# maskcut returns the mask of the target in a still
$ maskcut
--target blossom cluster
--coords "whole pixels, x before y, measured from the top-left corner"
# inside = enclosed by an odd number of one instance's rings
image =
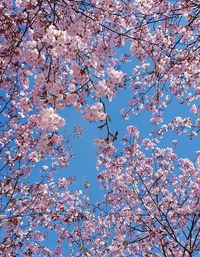
[[[85,120],[92,121],[101,121],[105,120],[107,116],[105,112],[101,109],[103,109],[103,104],[101,103],[97,103],[91,106],[89,105],[86,105],[84,112],[84,117],[87,119]]]
[[[40,115],[38,121],[40,126],[42,130],[49,131],[57,131],[59,128],[64,126],[65,124],[65,120],[58,115],[55,110],[51,107],[49,108],[43,109],[40,111]]]

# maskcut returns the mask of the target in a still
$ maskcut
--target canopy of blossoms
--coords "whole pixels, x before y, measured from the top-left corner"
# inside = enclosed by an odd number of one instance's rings
[[[23,256],[95,256],[99,257],[124,256],[190,257],[199,255],[200,245],[199,215],[200,207],[200,151],[194,153],[193,159],[178,157],[172,147],[159,145],[163,135],[170,131],[176,135],[174,147],[178,144],[179,136],[186,133],[187,139],[198,142],[200,124],[198,99],[200,95],[200,39],[200,2],[195,0],[84,0],[6,0],[0,2],[0,182],[0,257]],[[81,190],[73,190],[69,187],[75,178],[67,177],[56,177],[55,173],[70,164],[70,160],[76,150],[71,148],[71,141],[62,131],[71,121],[62,114],[72,108],[76,109],[86,121],[96,123],[97,127],[102,130],[102,137],[94,140],[97,147],[97,178],[102,189],[102,201],[97,203],[90,200],[87,194],[88,185],[85,184],[84,194]],[[114,132],[110,127],[112,122],[109,112],[109,103],[119,96],[119,90],[128,90],[129,98],[121,112],[124,120],[131,119],[143,111],[151,112],[150,124],[155,128],[149,132],[149,136],[144,138],[134,124],[127,127],[127,134],[119,137],[117,127]],[[177,116],[175,110],[171,121],[165,121],[165,113],[175,101],[185,106],[188,111],[184,117]],[[41,173],[40,182],[35,182],[31,177],[36,167]],[[79,137],[82,133],[82,127],[75,126],[72,137]],[[55,248],[48,244],[49,237],[52,233],[55,240]],[[125,64],[131,67],[131,72],[127,72],[121,67]]]

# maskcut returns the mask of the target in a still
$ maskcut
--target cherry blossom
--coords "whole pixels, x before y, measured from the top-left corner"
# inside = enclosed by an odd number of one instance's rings
[[[187,135],[186,140],[196,142],[200,131],[199,109],[198,100],[200,95],[199,86],[200,76],[199,47],[200,10],[198,1],[178,0],[133,0],[129,1],[97,0],[86,1],[64,0],[8,0],[0,2],[0,129],[0,197],[0,256],[102,256],[160,256],[170,257],[197,256],[199,252],[199,186],[200,156],[199,151],[195,151],[193,158],[177,154],[180,139]],[[102,190],[102,201],[94,202],[89,198],[90,182],[85,183],[82,189],[75,189],[70,187],[76,178],[67,176],[67,167],[76,150],[72,141],[81,139],[84,130],[79,123],[70,130],[72,122],[66,114],[72,109],[80,113],[89,125],[92,121],[103,134],[93,140],[97,148],[97,179]],[[124,107],[120,112],[124,119],[122,123],[127,134],[123,137],[118,127],[113,130],[113,119],[110,109],[113,101],[119,98]],[[143,112],[151,114],[149,130],[145,136],[134,123]],[[172,145],[166,145],[164,140],[171,132],[173,136]],[[127,99],[120,98],[120,90],[126,90]],[[47,243],[50,235],[55,238],[55,245]],[[177,103],[185,108],[182,114],[178,113]],[[60,177],[59,172],[61,168],[66,169],[66,176]],[[169,117],[167,113],[170,108],[174,108]]]
[[[40,113],[39,121],[39,126],[40,126],[42,130],[49,131],[54,130],[52,131],[57,131],[59,127],[63,127],[65,124],[65,120],[59,116],[59,115],[55,113],[55,111],[51,106],[50,108],[41,110]]]

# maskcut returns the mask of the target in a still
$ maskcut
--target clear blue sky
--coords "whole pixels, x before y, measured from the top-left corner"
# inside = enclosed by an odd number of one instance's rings
[[[98,173],[95,168],[96,162],[96,154],[97,148],[93,142],[95,137],[103,137],[106,131],[97,129],[100,123],[89,123],[83,119],[80,113],[77,113],[75,109],[66,109],[63,114],[67,121],[66,126],[66,131],[71,131],[74,125],[79,124],[85,129],[82,137],[74,141],[73,145],[76,157],[70,161],[70,165],[65,169],[65,175],[76,176],[77,178],[77,186],[82,185],[86,179],[91,183],[91,194],[94,201],[102,198],[102,192],[99,188],[96,179]],[[107,101],[106,104],[106,108],[109,115],[112,119],[110,126],[112,132],[119,131],[118,142],[122,139],[126,133],[126,127],[129,125],[134,125],[138,127],[142,138],[148,137],[150,132],[153,127],[150,122],[151,113],[147,111],[143,111],[138,115],[131,115],[130,120],[124,120],[120,114],[120,109],[128,107],[128,102],[131,98],[131,92],[127,86],[127,90],[119,90],[115,99],[111,103]],[[175,153],[180,157],[185,157],[195,159],[195,152],[199,146],[197,138],[189,140],[186,133],[178,137],[179,142],[178,146],[175,150]],[[182,105],[175,97],[174,100],[164,112],[164,116],[165,122],[169,122],[177,116],[186,117],[193,115],[189,112],[189,106]],[[172,140],[177,139],[177,135],[173,132],[167,132],[161,140],[160,147],[172,147]],[[132,58],[129,62],[123,65],[121,69],[124,73],[130,74],[137,63],[136,59]],[[116,50],[116,57],[118,57],[125,52],[129,53],[129,43],[122,49]]]

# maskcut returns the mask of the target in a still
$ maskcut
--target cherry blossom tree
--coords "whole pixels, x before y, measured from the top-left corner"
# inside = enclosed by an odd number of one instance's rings
[[[198,255],[199,249],[199,177],[199,165],[200,155],[196,155],[196,162],[192,163],[188,158],[178,158],[174,153],[172,148],[158,148],[156,139],[152,140],[146,138],[143,140],[139,140],[137,128],[130,126],[128,128],[128,135],[123,139],[124,147],[123,153],[119,155],[113,146],[109,147],[102,143],[99,149],[98,168],[102,169],[99,174],[98,178],[102,185],[107,191],[105,199],[100,205],[102,210],[109,208],[108,214],[106,211],[101,211],[98,220],[98,229],[106,236],[100,244],[104,246],[103,252],[108,256],[193,256]],[[97,248],[100,257],[102,249]],[[109,235],[105,232],[109,230]]]
[[[198,102],[199,95],[200,67],[199,53],[200,3],[194,0],[137,0],[133,1],[95,0],[78,1],[74,0],[7,0],[0,3],[0,109],[1,117],[0,157],[1,161],[0,174],[0,193],[1,197],[0,210],[0,256],[177,256],[196,256],[199,252],[199,221],[200,155],[198,150],[192,160],[175,155],[174,148],[158,146],[163,137],[169,130],[176,134],[175,147],[181,134],[187,134],[188,140],[196,140],[200,129],[199,109]],[[98,128],[106,133],[105,137],[94,139],[98,149],[97,160],[98,179],[102,188],[102,202],[94,203],[88,198],[85,183],[84,192],[69,189],[74,177],[56,178],[55,172],[67,166],[74,155],[70,140],[82,135],[82,127],[76,126],[70,136],[62,131],[71,122],[62,114],[73,107],[89,122],[96,122]],[[133,125],[127,127],[127,135],[121,139],[117,130],[113,131],[110,127],[112,120],[109,113],[109,103],[115,98],[119,97],[119,90],[128,90],[129,99],[121,113],[125,120],[129,119],[143,111],[151,112],[152,116],[149,122],[154,127],[147,138],[143,138],[138,129]],[[165,121],[165,113],[175,100],[189,109],[190,115],[183,117],[175,115],[171,121]],[[31,177],[35,168],[41,172],[40,181],[36,182]],[[55,247],[48,246],[48,239],[52,233],[56,242]],[[127,72],[122,69],[124,64],[131,66],[131,72]]]

